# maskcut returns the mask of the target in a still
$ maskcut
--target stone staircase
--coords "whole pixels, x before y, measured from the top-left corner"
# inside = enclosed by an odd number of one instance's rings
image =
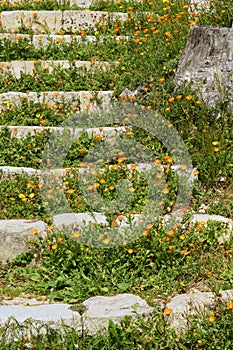
[[[108,21],[125,21],[128,17],[128,13],[112,13],[97,11],[91,11],[87,9],[96,1],[84,0],[71,0],[69,4],[86,10],[43,11],[29,11],[23,10],[5,11],[1,13],[0,20],[1,29],[0,40],[10,40],[17,42],[23,39],[28,39],[35,48],[48,47],[51,42],[58,44],[63,40],[68,44],[75,40],[82,45],[87,45],[98,40],[94,34],[99,24],[103,24]],[[22,91],[9,91],[0,93],[0,112],[4,112],[9,106],[20,106],[23,102],[45,103],[53,104],[64,103],[69,104],[70,108],[78,105],[77,118],[90,105],[93,109],[97,107],[106,110],[113,100],[113,91]],[[26,251],[25,240],[29,238],[35,239],[46,234],[48,227],[43,221],[31,220],[13,220],[0,220],[0,259],[4,263],[12,259],[22,252]],[[11,316],[16,316],[20,322],[25,320],[28,316],[37,321],[53,322],[56,326],[64,315],[68,324],[76,327],[80,332],[81,317],[78,313],[70,310],[69,305],[51,304],[43,306],[38,306],[38,301],[34,302],[35,306],[31,307],[23,305],[31,300],[18,301],[20,305],[0,305],[0,323],[4,323]],[[91,70],[98,68],[102,70],[112,69],[118,63],[83,61],[70,62],[69,60],[40,60],[39,62],[31,61],[22,61],[0,62],[0,74],[7,72],[19,80],[22,73],[34,76],[37,64],[50,72],[58,66],[63,69],[69,70],[73,67]],[[116,298],[115,305],[117,313],[106,312],[107,316],[99,313],[98,303],[102,302],[108,309],[109,300],[88,300],[89,309],[93,308],[91,302],[95,302],[93,314],[87,313],[86,318],[91,317],[93,321],[87,321],[87,329],[94,333],[93,322],[98,326],[104,318],[118,321],[124,316],[133,314],[131,306],[138,303],[139,313],[147,313],[152,311],[145,302],[136,297],[124,295]],[[107,224],[105,214],[95,211],[92,215],[88,213],[66,213],[53,216],[53,223],[56,228],[61,229],[65,226],[76,225],[80,227],[85,223],[92,223]],[[45,130],[54,131],[62,135],[64,127],[53,127],[29,125],[25,126],[19,125],[7,125],[12,137],[21,139],[30,133],[32,135],[37,134]],[[104,140],[111,139],[126,133],[128,129],[125,125],[110,127],[100,125],[95,128],[85,128],[88,136],[99,135]],[[16,167],[12,164],[8,166],[0,166],[2,177],[13,176],[18,173],[23,173],[29,176],[33,174],[37,176],[41,175],[42,170],[38,169],[22,167]],[[152,164],[142,163],[135,165],[139,171],[146,171]],[[77,138],[82,133],[83,128],[70,129]],[[85,36],[73,34],[81,29],[89,33]],[[67,169],[53,169],[56,174],[65,174]],[[121,226],[130,226],[125,217],[121,221]],[[221,221],[226,221],[220,217],[216,218],[205,217],[206,222],[210,219]],[[203,217],[194,216],[193,220],[203,221]],[[173,171],[179,171],[180,164],[173,167]],[[84,168],[78,167],[78,173],[84,172]],[[133,215],[135,223],[140,215]],[[59,34],[63,31],[72,33],[68,34]],[[50,312],[55,316],[51,321]],[[26,31],[30,31],[30,35],[21,32]],[[61,5],[67,2],[60,0]],[[24,4],[24,0],[16,2]],[[123,40],[131,40],[127,36]],[[115,41],[122,37],[116,36]],[[24,316],[18,318],[19,313]],[[0,130],[6,127],[1,125]],[[97,105],[96,100],[101,100]],[[126,311],[122,312],[123,306]],[[129,169],[132,164],[128,164]]]

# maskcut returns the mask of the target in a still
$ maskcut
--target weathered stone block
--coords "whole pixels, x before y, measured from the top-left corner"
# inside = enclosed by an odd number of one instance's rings
[[[192,83],[198,94],[207,104],[214,105],[219,101],[228,103],[233,109],[233,95],[232,91],[233,85],[233,28],[225,28],[205,26],[193,26],[190,31],[186,46],[181,59],[179,63],[177,72],[175,78],[175,80],[179,85],[186,82]]]

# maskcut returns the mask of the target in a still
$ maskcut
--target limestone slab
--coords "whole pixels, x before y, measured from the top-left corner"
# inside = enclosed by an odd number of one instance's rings
[[[101,105],[102,107],[106,107],[110,104],[113,95],[113,91],[70,91],[72,92],[64,91],[53,91],[41,92],[39,93],[31,91],[27,93],[19,92],[15,92],[0,93],[0,111],[8,108],[12,106],[20,106],[23,101],[38,103],[48,103],[52,105],[61,103],[69,105],[69,108],[75,106],[83,110],[87,111],[87,105],[90,105],[92,107],[96,106],[98,100],[98,105]]]
[[[82,30],[92,29],[96,29],[97,24],[102,23],[106,23],[109,19],[114,20],[118,19],[119,20],[124,20],[128,18],[128,14],[118,12],[120,13],[115,12],[114,14],[109,14],[108,12],[96,11],[64,11],[63,14],[62,23],[62,27],[65,31],[74,32],[72,33]]]
[[[50,73],[56,68],[66,69],[70,69],[75,66],[77,68],[83,68],[87,70],[101,69],[102,71],[106,71],[111,65],[107,62],[93,61],[95,62],[87,61],[77,61],[73,64],[67,60],[49,60],[27,61],[22,61],[18,60],[16,61],[4,62],[0,62],[0,72],[5,72],[3,71],[9,72],[13,75],[18,79],[21,75],[21,73],[33,75],[38,67],[46,70]]]
[[[103,138],[108,137],[112,137],[116,136],[121,135],[127,131],[124,127],[104,127],[100,129],[101,128],[72,128],[62,127],[58,127],[30,126],[7,126],[11,133],[12,137],[15,137],[20,139],[25,137],[28,134],[34,135],[41,132],[48,131],[54,132],[58,135],[62,135],[65,131],[69,131],[73,137],[78,137],[85,131],[90,137],[94,135],[101,135]],[[4,128],[6,127],[2,125],[0,125],[0,126],[0,130]]]
[[[130,294],[124,293],[126,294],[120,294],[113,296],[98,296],[90,298],[83,302],[84,307],[85,306],[86,310],[83,316],[85,321],[84,320],[84,325],[89,334],[93,334],[102,329],[108,326],[109,320],[112,320],[115,324],[119,323],[123,318],[127,316],[131,316],[135,319],[139,315],[145,317],[152,313],[153,309],[152,307],[149,307],[145,300],[136,295]]]
[[[93,215],[92,215],[88,213],[67,213],[63,214],[60,214],[53,216],[53,223],[56,228],[61,229],[66,226],[72,227],[81,226],[81,227],[86,225],[89,223],[94,223],[103,224],[107,224],[107,221],[105,216],[100,213],[93,213]]]
[[[29,29],[33,30],[34,33],[56,33],[61,30],[62,22],[62,11],[3,11],[1,14],[1,18],[3,30],[9,32],[13,32],[19,30],[20,28]]]

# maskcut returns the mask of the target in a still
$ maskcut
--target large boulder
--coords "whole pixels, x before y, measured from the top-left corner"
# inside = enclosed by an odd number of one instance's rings
[[[226,28],[206,26],[193,26],[190,30],[186,46],[178,66],[177,72],[175,78],[176,83],[179,85],[186,82],[191,83],[198,94],[207,104],[214,105],[218,102],[226,102],[233,109],[233,96],[232,92],[233,84],[233,28]]]
[[[34,239],[39,236],[46,234],[47,226],[43,221],[31,220],[0,220],[0,260],[3,264],[13,259],[18,255],[25,252],[29,249],[26,243],[28,239]]]

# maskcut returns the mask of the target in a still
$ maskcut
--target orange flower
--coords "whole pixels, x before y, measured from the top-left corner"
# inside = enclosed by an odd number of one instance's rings
[[[167,231],[167,236],[172,237],[174,236],[174,231],[169,231],[168,233]]]
[[[169,193],[169,189],[167,188],[165,188],[161,191],[165,194],[168,194]]]
[[[173,309],[169,308],[166,308],[165,307],[164,312],[168,317],[173,311]]]
[[[121,223],[123,221],[123,217],[124,216],[120,215],[119,214],[118,219]]]
[[[159,81],[161,83],[163,83],[165,80],[165,78],[160,78]]]
[[[192,95],[187,95],[186,98],[187,101],[191,101],[193,97]]]
[[[174,100],[174,97],[170,97],[168,100],[169,103],[170,101],[170,103],[174,102],[175,98]]]
[[[153,228],[153,224],[147,224],[146,227],[149,231],[150,230]]]
[[[227,309],[233,309],[233,302],[231,300],[227,305]]]
[[[149,231],[148,230],[144,230],[142,233],[143,236],[146,237],[149,235]]]

